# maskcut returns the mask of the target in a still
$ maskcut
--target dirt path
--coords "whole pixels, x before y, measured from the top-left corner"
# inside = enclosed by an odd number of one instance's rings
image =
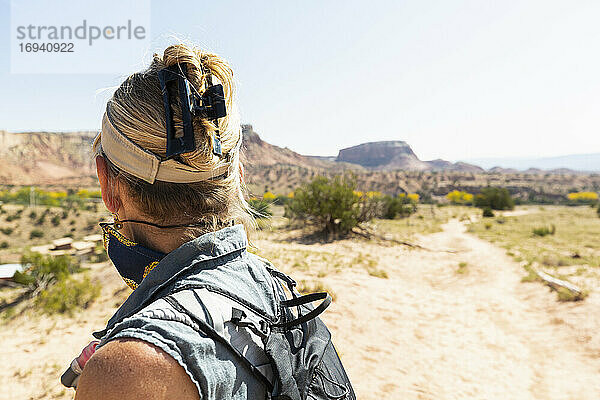
[[[335,331],[337,344],[361,399],[397,398],[412,399],[600,399],[600,347],[597,342],[600,327],[598,295],[593,294],[583,303],[560,304],[543,285],[521,283],[522,268],[506,255],[505,251],[466,233],[464,225],[454,219],[444,226],[445,231],[422,238],[429,248],[456,250],[458,253],[413,251],[397,248],[381,251],[380,264],[389,272],[389,279],[380,279],[360,274],[347,274],[330,278],[328,282],[339,296],[334,310],[324,317]],[[465,273],[457,273],[460,262],[466,262]],[[363,251],[378,251],[365,245]]]

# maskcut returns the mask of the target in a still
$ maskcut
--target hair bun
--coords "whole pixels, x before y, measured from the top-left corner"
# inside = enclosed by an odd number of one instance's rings
[[[163,63],[165,67],[169,67],[173,65],[185,63],[187,67],[186,77],[198,91],[203,91],[202,87],[205,79],[204,73],[209,71],[203,71],[202,58],[203,54],[201,50],[197,48],[188,46],[184,44],[178,44],[176,45],[172,45],[166,48],[163,55]]]

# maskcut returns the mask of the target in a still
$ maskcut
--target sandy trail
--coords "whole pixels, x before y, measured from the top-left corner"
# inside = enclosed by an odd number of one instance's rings
[[[520,283],[523,269],[506,255],[504,250],[466,233],[464,225],[453,219],[443,227],[445,231],[422,238],[429,248],[456,250],[458,253],[414,251],[397,248],[380,251],[380,264],[391,276],[386,280],[358,274],[332,277],[327,281],[338,294],[337,304],[324,318],[334,330],[337,345],[361,399],[397,398],[413,399],[600,399],[600,346],[597,341],[600,324],[598,318],[598,296],[593,294],[583,303],[559,304],[543,285]],[[457,274],[459,262],[467,262],[466,273]],[[362,251],[375,252],[377,248],[365,244]]]
[[[360,399],[600,399],[600,297],[595,291],[582,303],[558,303],[554,294],[538,283],[520,283],[524,270],[501,249],[466,233],[463,223],[451,219],[442,232],[420,238],[420,243],[429,248],[456,252],[413,250],[400,246],[386,246],[372,242],[347,240],[324,244],[302,244],[278,240],[276,231],[255,242],[260,249],[288,254],[297,251],[320,251],[355,256],[359,254],[369,255],[378,260],[378,267],[387,271],[389,279],[370,276],[362,267],[348,266],[319,278],[332,288],[338,299],[323,316],[333,333],[335,342]],[[1,399],[71,398],[72,392],[61,387],[57,380],[66,365],[91,338],[90,332],[101,328],[126,294],[121,281],[112,267],[106,264],[94,266],[103,282],[103,297],[90,309],[74,318],[48,317],[19,318],[4,324],[0,330],[0,359],[7,368],[0,369]],[[309,278],[309,272],[296,271],[288,268],[295,278]],[[460,262],[467,262],[466,273],[457,273]]]

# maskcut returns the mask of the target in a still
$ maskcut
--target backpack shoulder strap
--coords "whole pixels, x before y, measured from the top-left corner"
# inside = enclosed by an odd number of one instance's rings
[[[252,346],[247,336],[243,337],[232,338],[225,326],[227,322],[236,322],[236,318],[247,320],[250,330],[254,332],[253,327],[261,324],[255,315],[250,314],[250,310],[243,310],[244,307],[221,295],[207,289],[195,289],[191,290],[183,290],[169,295],[163,298],[172,308],[186,315],[194,322],[194,326],[200,332],[227,348],[233,356],[253,374],[267,388],[266,392],[270,394],[273,387],[273,377],[270,365],[256,366],[248,359],[249,352],[258,347],[263,351],[264,347],[253,340],[257,346]],[[231,343],[237,339],[238,347]],[[237,326],[245,326],[238,322]],[[263,338],[259,337],[259,343]],[[251,317],[245,319],[247,315]]]
[[[221,336],[225,336],[225,330],[224,325],[228,312],[228,308],[226,304],[213,296],[208,289],[202,288],[200,289],[194,289],[178,291],[169,296],[175,300],[186,310],[185,315],[192,316],[202,319],[214,330]]]

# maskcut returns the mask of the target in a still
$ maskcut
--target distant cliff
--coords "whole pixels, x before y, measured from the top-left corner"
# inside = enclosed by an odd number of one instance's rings
[[[72,178],[76,179],[95,176],[95,168],[91,155],[91,145],[96,132],[72,132],[68,133],[34,132],[13,133],[0,130],[0,184],[24,184],[59,183]]]
[[[336,161],[340,161],[358,164],[365,167],[378,170],[385,169],[399,169],[422,170],[428,169],[427,165],[418,159],[418,158],[407,143],[403,141],[382,141],[366,143],[340,150]]]
[[[293,151],[288,148],[283,148],[269,143],[265,141],[253,130],[253,126],[249,124],[242,124],[243,144],[243,160],[247,168],[264,167],[279,164],[290,165],[305,168],[312,168],[332,170],[340,170],[344,169],[357,170],[364,170],[359,165],[340,162],[336,162],[334,157],[315,157],[302,155]]]
[[[406,142],[402,141],[381,141],[365,143],[340,150],[336,160],[350,163],[354,163],[373,170],[387,170],[385,171],[395,170],[430,171],[434,170],[441,171],[481,172],[485,171],[480,167],[462,162],[454,163],[440,159],[431,161],[421,161]]]

